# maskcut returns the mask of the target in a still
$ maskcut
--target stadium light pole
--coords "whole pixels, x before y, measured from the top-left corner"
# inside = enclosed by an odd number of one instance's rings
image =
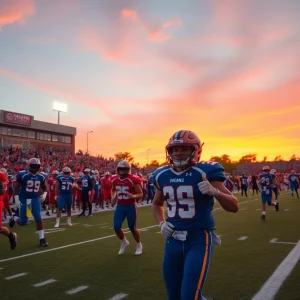
[[[87,155],[88,153],[88,135],[91,133],[93,133],[93,131],[89,131],[88,133],[87,131]]]
[[[66,113],[67,111],[67,104],[62,103],[58,102],[54,102],[53,105],[53,110],[58,112],[58,125],[60,125],[60,112],[62,112]]]
[[[147,166],[148,164],[148,160],[149,152],[151,149],[149,147],[147,150]]]

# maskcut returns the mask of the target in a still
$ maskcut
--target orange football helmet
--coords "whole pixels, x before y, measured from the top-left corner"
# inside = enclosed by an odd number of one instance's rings
[[[193,132],[188,130],[179,130],[171,136],[168,143],[166,147],[166,157],[168,164],[169,164],[176,167],[183,167],[197,163],[200,159],[202,151],[202,147],[203,145],[200,140],[198,136]],[[173,149],[174,147],[178,147],[180,146],[187,147],[191,147],[193,148],[193,152],[189,155],[187,159],[183,160],[174,160],[172,156],[173,154]]]
[[[271,170],[269,166],[265,166],[262,168],[263,172],[270,172]]]

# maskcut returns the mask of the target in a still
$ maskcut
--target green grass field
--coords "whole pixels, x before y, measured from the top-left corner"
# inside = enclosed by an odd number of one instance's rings
[[[38,240],[33,222],[22,228],[16,226],[15,230],[18,234],[18,245],[15,251],[10,250],[6,238],[0,237],[0,262],[1,300],[12,299],[41,299],[45,300],[56,299],[91,299],[104,300],[115,299],[148,300],[152,299],[159,300],[167,299],[161,271],[161,264],[163,255],[164,241],[154,220],[150,207],[139,207],[138,227],[144,229],[141,234],[144,251],[143,256],[134,256],[135,246],[131,233],[127,233],[127,237],[131,243],[122,257],[118,255],[120,243],[111,228],[113,212],[109,211],[95,214],[92,218],[73,218],[74,226],[60,225],[63,230],[46,234],[49,247],[42,250],[38,245]],[[249,300],[256,294],[300,239],[300,200],[292,200],[289,194],[285,193],[280,196],[280,211],[276,213],[273,207],[268,208],[266,222],[260,220],[260,200],[256,196],[246,199],[240,199],[240,211],[236,214],[227,213],[220,209],[214,211],[217,227],[216,233],[221,235],[222,245],[214,248],[212,262],[205,288],[205,294],[213,297],[218,300]],[[275,300],[300,300],[300,266],[299,262],[280,288]],[[46,219],[44,228],[53,229],[55,219]],[[83,286],[88,288],[74,294],[67,294],[68,290]],[[51,283],[38,287],[32,285],[51,279]],[[23,273],[27,274],[8,280],[7,277]],[[120,295],[113,298],[116,294],[127,294],[124,298]],[[276,243],[269,243],[274,238],[278,239]],[[248,237],[242,241],[238,239],[242,237]]]

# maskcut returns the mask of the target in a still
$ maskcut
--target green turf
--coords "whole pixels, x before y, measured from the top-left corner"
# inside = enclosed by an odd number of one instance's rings
[[[134,256],[135,244],[130,233],[126,234],[131,243],[124,256],[117,256],[120,244],[117,238],[111,237],[62,249],[34,255],[0,263],[1,296],[1,300],[12,299],[83,299],[107,300],[119,293],[129,294],[125,299],[148,300],[152,299],[161,300],[166,299],[166,294],[161,272],[161,263],[163,254],[164,240],[158,232],[158,226],[141,232],[144,249],[143,255],[139,257]],[[260,201],[253,197],[249,199],[241,199],[240,211],[236,214],[232,214],[219,210],[214,211],[217,227],[216,232],[222,236],[222,245],[215,247],[211,267],[205,287],[205,294],[212,296],[219,300],[248,300],[253,297],[295,245],[287,244],[271,244],[270,240],[277,237],[279,241],[296,243],[300,238],[300,200],[291,200],[288,194],[280,195],[280,210],[277,214],[272,207],[268,209],[266,222],[259,219],[260,211],[255,210],[260,207]],[[113,235],[112,224],[112,212],[96,213],[93,218],[73,218],[73,223],[79,223],[71,228],[66,225],[60,227],[66,230],[45,235],[50,245],[47,250],[66,245]],[[1,237],[0,244],[0,260],[35,252],[44,251],[38,245],[38,240],[33,223],[27,226],[15,229],[18,234],[18,248],[10,252],[6,238]],[[290,276],[285,282],[276,296],[276,300],[300,300],[299,286],[300,268],[298,264]],[[150,207],[139,208],[139,217],[138,224],[140,228],[155,225]],[[67,295],[65,291],[86,284],[89,288],[74,295]],[[43,287],[35,288],[30,285],[53,278],[57,281]],[[26,276],[7,281],[6,277],[23,272],[29,273]],[[45,228],[53,228],[55,219],[46,219]],[[237,240],[242,236],[248,236],[247,240],[241,241]],[[66,222],[65,217],[61,222]]]

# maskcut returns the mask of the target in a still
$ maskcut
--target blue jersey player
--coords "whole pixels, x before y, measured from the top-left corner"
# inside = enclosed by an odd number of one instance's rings
[[[152,208],[155,217],[160,226],[161,234],[166,238],[165,251],[163,263],[163,275],[167,290],[168,300],[207,300],[212,299],[202,295],[203,288],[209,269],[214,241],[221,242],[214,233],[215,225],[212,213],[215,197],[225,210],[231,212],[237,212],[239,207],[237,198],[228,191],[224,185],[225,177],[223,167],[217,162],[199,162],[202,150],[202,145],[197,135],[191,131],[181,130],[172,135],[166,148],[168,165],[158,169],[153,174],[156,191],[153,201]],[[165,221],[163,203],[166,201],[168,217]]]
[[[266,203],[270,206],[275,206],[276,211],[280,210],[279,209],[279,203],[277,202],[273,202],[272,200],[272,196],[273,188],[276,183],[275,178],[275,174],[270,174],[271,170],[269,166],[264,166],[263,169],[263,173],[259,175],[259,183],[261,186],[261,192],[262,208],[262,212],[261,219],[265,221],[266,215]]]
[[[40,246],[44,247],[49,246],[44,237],[44,233],[43,224],[41,216],[41,203],[39,197],[46,189],[45,181],[45,177],[41,174],[39,172],[41,164],[39,159],[35,158],[31,158],[28,163],[28,171],[22,171],[17,174],[16,178],[17,182],[16,183],[14,192],[15,198],[19,199],[20,206],[19,211],[19,218],[14,217],[10,219],[9,223],[10,227],[14,226],[16,221],[20,226],[26,225],[28,220],[27,213],[27,206],[29,206],[31,210],[33,216],[36,223],[36,226],[40,241]]]
[[[294,196],[294,192],[296,193],[298,200],[299,198],[298,190],[299,188],[299,180],[295,170],[292,170],[288,177],[289,185],[289,187],[291,191],[292,199]]]
[[[55,199],[59,198],[58,199],[58,205],[56,221],[55,228],[59,228],[60,224],[60,219],[62,210],[66,207],[68,219],[67,220],[67,224],[72,227],[71,216],[72,199],[73,183],[75,182],[75,178],[71,175],[71,170],[69,167],[65,167],[62,171],[63,175],[57,177],[56,186],[56,194]]]

